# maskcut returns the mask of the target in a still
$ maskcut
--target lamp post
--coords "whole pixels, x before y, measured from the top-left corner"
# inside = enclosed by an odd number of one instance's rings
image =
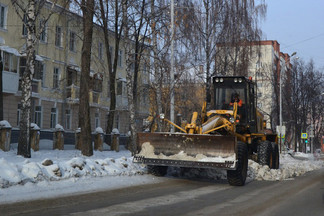
[[[279,95],[280,99],[279,110],[280,108],[279,115],[279,130],[280,146],[280,153],[282,150],[282,70],[280,70],[279,85]],[[296,55],[297,53],[295,52],[294,51],[290,57],[292,57]]]
[[[173,122],[174,122],[174,0],[171,0],[171,63],[170,68],[171,66],[170,73],[170,121]],[[174,128],[175,127],[171,126],[171,132],[174,132]]]

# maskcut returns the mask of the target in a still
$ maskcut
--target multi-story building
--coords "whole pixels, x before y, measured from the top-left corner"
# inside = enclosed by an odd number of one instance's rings
[[[258,107],[263,113],[267,122],[267,128],[274,128],[276,124],[279,124],[278,120],[279,95],[280,75],[283,81],[291,67],[290,60],[290,56],[286,53],[282,53],[280,50],[280,44],[274,40],[265,40],[267,41],[244,42],[238,48],[236,47],[231,49],[223,44],[219,44],[218,48],[219,50],[219,54],[216,58],[216,64],[222,64],[227,63],[228,67],[221,66],[220,68],[227,68],[227,70],[221,74],[234,75],[233,68],[239,69],[240,67],[243,71],[235,72],[235,75],[240,75],[249,76],[253,78],[257,84]],[[242,53],[246,54],[243,60],[241,59]],[[234,59],[236,62],[236,67],[233,66]]]
[[[81,63],[81,54],[83,33],[82,28],[82,17],[70,11],[68,7],[64,8],[57,4],[53,9],[48,1],[41,12],[45,14],[52,10],[57,11],[49,19],[36,47],[36,57],[35,72],[32,84],[32,122],[36,123],[41,129],[52,129],[57,124],[61,124],[65,130],[75,130],[78,126],[79,98]],[[0,49],[4,64],[3,73],[4,118],[14,127],[19,127],[21,92],[19,83],[26,66],[26,29],[9,0],[0,0]],[[91,64],[89,101],[91,109],[91,125],[93,130],[97,127],[106,128],[107,116],[109,112],[110,100],[108,65],[105,53],[104,38],[103,32],[99,26],[94,25]],[[122,133],[129,131],[128,108],[126,82],[126,65],[124,47],[122,44],[118,52],[117,81],[116,85],[117,105],[115,112],[115,127]],[[139,89],[148,85],[149,76],[146,70],[147,65],[141,65]],[[138,123],[142,121],[149,113],[149,103],[139,103]],[[138,100],[145,100],[148,96],[141,94]],[[37,20],[38,24],[43,20]],[[115,50],[112,45],[111,51]],[[113,34],[111,38],[113,44]]]

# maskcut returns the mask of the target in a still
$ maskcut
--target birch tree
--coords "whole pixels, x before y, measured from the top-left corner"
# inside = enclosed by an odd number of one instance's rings
[[[31,113],[31,95],[32,93],[31,86],[35,68],[35,47],[39,40],[41,34],[44,30],[47,22],[51,16],[54,12],[53,9],[57,1],[52,2],[52,7],[49,13],[42,17],[43,21],[38,31],[36,31],[36,20],[41,16],[41,11],[48,2],[45,0],[11,0],[11,2],[21,20],[26,27],[27,31],[26,42],[26,69],[23,74],[21,85],[22,92],[21,103],[21,119],[19,124],[20,130],[18,144],[18,149],[17,154],[29,158],[31,157],[31,152],[30,135]]]
[[[135,114],[135,107],[134,103],[133,86],[133,80],[134,78],[130,67],[132,62],[131,43],[129,32],[128,15],[129,4],[128,0],[122,0],[122,4],[123,22],[125,25],[123,26],[124,32],[124,37],[125,39],[124,43],[124,47],[126,58],[126,77],[127,93],[129,112],[130,127],[131,137],[130,136],[131,142],[131,150],[133,154],[135,153],[136,149],[136,135]]]

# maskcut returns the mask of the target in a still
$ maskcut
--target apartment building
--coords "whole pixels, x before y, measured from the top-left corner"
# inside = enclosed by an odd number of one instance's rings
[[[81,67],[81,53],[83,33],[82,28],[82,17],[58,5],[52,9],[48,1],[41,13],[49,13],[51,9],[56,11],[49,19],[36,47],[36,61],[34,78],[32,84],[32,122],[36,123],[41,129],[53,129],[56,124],[60,124],[68,131],[74,131],[78,126],[79,98]],[[26,29],[11,4],[11,0],[0,0],[0,49],[4,64],[3,77],[4,118],[14,127],[19,127],[21,91],[19,84],[26,65]],[[107,116],[109,112],[110,98],[108,67],[105,50],[103,33],[98,25],[94,25],[91,64],[89,101],[91,109],[91,126],[93,131],[97,127],[106,128]],[[129,129],[129,121],[126,82],[126,65],[123,41],[118,52],[118,65],[116,77],[117,106],[115,112],[115,127],[122,133],[127,133]],[[149,103],[145,103],[146,98],[145,91],[141,91],[139,98],[139,110],[137,122],[139,127],[149,112]],[[148,65],[141,65],[139,84],[139,88],[148,88],[149,76],[147,71]],[[112,46],[110,51],[114,51],[114,47]],[[111,40],[113,44],[113,34]]]
[[[267,122],[267,128],[273,128],[280,122],[277,122],[278,116],[279,96],[279,90],[280,76],[282,76],[282,80],[284,80],[291,67],[290,60],[290,56],[286,53],[281,52],[279,43],[275,40],[264,40],[266,41],[243,42],[237,47],[231,48],[222,44],[218,44],[219,54],[216,58],[216,64],[219,64],[218,68],[222,68],[221,72],[216,70],[216,74],[237,75],[251,76],[257,85],[258,107],[262,112]],[[243,70],[235,73],[233,68],[235,68],[233,65]],[[244,52],[249,54],[243,59],[241,59]],[[236,65],[232,62],[236,61]],[[224,66],[225,64],[229,66]]]

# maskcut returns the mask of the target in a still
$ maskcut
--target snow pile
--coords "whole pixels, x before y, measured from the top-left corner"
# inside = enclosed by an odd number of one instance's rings
[[[130,152],[126,150],[119,152],[106,151],[100,152],[94,151],[94,155],[91,157],[84,157],[79,150],[73,150],[74,146],[66,146],[68,150],[51,150],[53,142],[48,140],[46,143],[40,143],[40,149],[42,150],[36,152],[32,151],[32,158],[27,159],[17,155],[16,156],[17,148],[13,148],[8,152],[0,151],[0,188],[7,188],[16,185],[24,185],[27,183],[36,183],[42,181],[56,181],[73,178],[88,177],[115,176],[131,176],[146,173],[146,169],[142,165],[133,163]]]
[[[299,176],[303,175],[307,172],[318,169],[324,167],[324,161],[320,160],[315,160],[311,154],[307,155],[308,154],[302,154],[304,159],[298,159],[290,155],[281,155],[280,160],[280,165],[279,170],[271,169],[267,166],[262,166],[255,162],[249,159],[249,165],[248,176],[250,179],[261,180],[273,181],[278,180],[285,180]]]
[[[109,146],[104,144],[104,152],[94,151],[94,155],[90,157],[83,156],[79,150],[75,150],[73,145],[65,145],[65,150],[53,150],[53,141],[49,140],[41,140],[40,145],[40,151],[32,152],[32,158],[27,159],[17,155],[17,144],[11,144],[11,150],[7,152],[0,151],[0,188],[10,188],[16,185],[22,185],[37,184],[43,182],[60,182],[64,180],[100,177],[109,177],[120,176],[127,178],[134,176],[142,176],[148,173],[144,165],[133,163],[133,158],[130,152],[122,147],[120,152],[108,151]],[[313,155],[296,153],[292,156],[288,154],[281,155],[280,162],[280,168],[276,170],[271,169],[267,166],[262,166],[249,159],[248,177],[246,181],[260,180],[273,181],[290,179],[302,175],[307,172],[324,167],[324,160],[317,160]],[[226,180],[226,170],[204,169],[176,168],[170,167],[167,175],[192,178],[209,178],[215,180]]]

